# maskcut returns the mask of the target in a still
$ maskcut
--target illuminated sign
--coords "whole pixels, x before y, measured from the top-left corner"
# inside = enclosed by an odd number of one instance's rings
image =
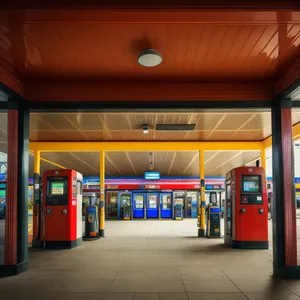
[[[224,189],[224,186],[222,185],[205,185],[205,190],[220,190]]]
[[[295,142],[294,145],[295,149],[300,149],[300,142]]]
[[[158,172],[145,172],[144,177],[145,180],[159,180],[160,178],[160,173]]]
[[[145,189],[160,189],[160,186],[158,185],[145,185]]]

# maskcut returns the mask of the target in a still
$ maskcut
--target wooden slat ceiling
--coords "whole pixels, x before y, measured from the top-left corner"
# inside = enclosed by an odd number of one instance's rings
[[[199,113],[149,114],[85,114],[31,114],[31,136],[33,132],[43,140],[50,140],[44,136],[52,136],[55,141],[78,140],[77,136],[81,134],[83,140],[102,140],[97,138],[100,132],[102,136],[110,136],[111,141],[117,132],[120,139],[128,139],[125,134],[132,138],[131,133],[138,134],[143,137],[149,137],[153,140],[198,140],[214,140],[214,136],[222,140],[237,139],[254,139],[256,132],[267,137],[270,133],[270,113]],[[153,163],[150,167],[150,152],[106,152],[106,176],[140,176],[146,171],[153,170],[158,171],[164,176],[199,176],[199,156],[197,151],[185,151],[173,152],[152,152]],[[225,175],[230,169],[247,163],[259,157],[260,153],[256,151],[205,151],[205,175],[210,176],[218,176]],[[73,168],[87,176],[99,176],[99,152],[67,152],[65,153],[43,153],[43,157],[67,168]],[[156,123],[196,123],[196,131],[179,133],[169,132],[156,132],[152,129],[147,136],[142,133],[140,127],[146,121],[153,129]],[[6,113],[0,113],[0,151],[7,152],[6,136],[7,118]],[[293,110],[293,124],[300,122],[300,110]],[[42,170],[56,168],[49,164],[42,161]],[[33,172],[33,161],[31,156],[30,161],[30,172]],[[96,138],[92,139],[87,139],[87,133]]]
[[[271,116],[269,112],[261,112],[213,112],[191,113],[32,113],[30,120],[30,141],[145,141],[147,140],[152,141],[213,141],[260,141],[271,135]],[[168,124],[196,124],[195,131],[155,131],[155,127],[157,123]],[[300,122],[300,110],[293,110],[293,124]],[[142,127],[143,124],[149,124],[150,130],[148,134],[143,134]]]
[[[199,176],[199,153],[196,151],[179,151],[175,152],[106,152],[105,172],[107,176],[143,176],[144,172],[152,170],[160,172],[162,176]],[[260,156],[260,151],[205,151],[205,174],[208,176],[220,176],[225,175],[232,168],[246,164]],[[99,176],[100,163],[98,152],[68,152],[64,153],[43,153],[41,156],[67,168],[73,168],[80,172],[86,176]],[[150,164],[149,156],[153,156],[153,165]]]

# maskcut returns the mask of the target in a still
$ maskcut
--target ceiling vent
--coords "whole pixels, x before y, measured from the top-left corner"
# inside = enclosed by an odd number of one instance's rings
[[[197,124],[157,124],[156,126],[156,130],[159,131],[193,131],[195,129],[195,125]]]

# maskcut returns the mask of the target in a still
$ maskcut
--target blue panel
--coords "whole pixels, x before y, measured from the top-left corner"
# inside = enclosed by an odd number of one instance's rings
[[[161,214],[161,218],[172,218],[172,194],[170,193],[161,193],[160,196],[160,202]],[[167,198],[167,199],[164,197],[170,197],[169,199]],[[167,203],[165,202],[166,200],[167,202]]]
[[[147,196],[147,218],[158,218],[159,216],[158,210],[159,202],[159,194],[157,193],[148,193]]]
[[[158,172],[145,172],[144,177],[145,180],[159,180],[160,178],[160,173]]]
[[[144,218],[144,208],[145,204],[146,194],[140,193],[133,193],[133,218]]]

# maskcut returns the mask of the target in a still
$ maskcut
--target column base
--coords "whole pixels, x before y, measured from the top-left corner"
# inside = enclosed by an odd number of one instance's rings
[[[0,265],[0,277],[4,277],[13,276],[24,272],[28,270],[28,261],[25,261],[16,265]]]
[[[100,229],[99,233],[100,237],[105,237],[104,229]]]
[[[206,229],[198,229],[198,237],[206,237],[205,230]]]
[[[300,266],[285,266],[281,268],[277,268],[277,267],[273,265],[273,272],[274,276],[280,277],[283,278],[289,278],[300,279]]]

